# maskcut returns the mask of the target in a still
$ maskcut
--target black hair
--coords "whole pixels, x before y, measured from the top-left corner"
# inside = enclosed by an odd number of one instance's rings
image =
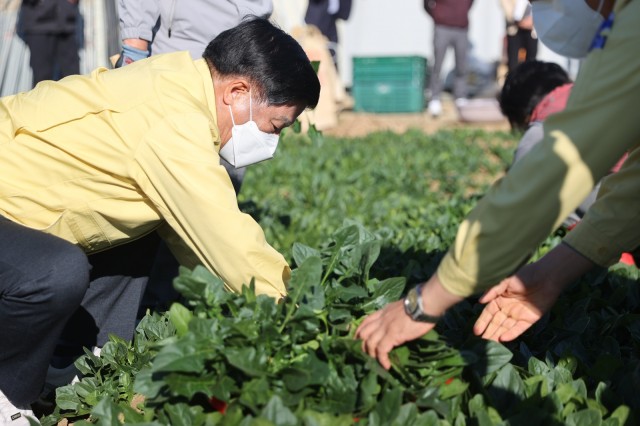
[[[556,88],[571,82],[570,78],[563,68],[554,63],[532,60],[521,63],[512,71],[507,74],[504,84],[498,98],[502,113],[507,117],[513,130],[526,130],[531,114],[539,102],[549,93]]]
[[[211,41],[202,55],[220,76],[244,76],[258,88],[257,98],[271,105],[290,105],[301,104],[312,109],[318,104],[320,83],[316,73],[302,47],[289,35],[266,19],[250,16],[238,25],[221,33]]]

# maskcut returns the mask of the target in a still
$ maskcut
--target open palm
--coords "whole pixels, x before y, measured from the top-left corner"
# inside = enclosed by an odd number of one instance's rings
[[[480,299],[480,303],[487,303],[480,316],[474,326],[474,333],[488,339],[498,341],[509,341],[516,338],[529,328],[549,310],[556,300],[559,294],[558,289],[546,282],[530,282],[523,278],[532,274],[527,274],[524,267],[522,273],[509,277],[485,293]]]

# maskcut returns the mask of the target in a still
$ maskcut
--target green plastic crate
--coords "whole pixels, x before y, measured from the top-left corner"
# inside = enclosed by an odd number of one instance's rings
[[[355,102],[354,110],[358,111],[392,113],[397,112],[422,112],[424,108],[424,88],[427,75],[427,59],[419,56],[390,56],[388,57],[353,57],[353,76],[352,93]]]

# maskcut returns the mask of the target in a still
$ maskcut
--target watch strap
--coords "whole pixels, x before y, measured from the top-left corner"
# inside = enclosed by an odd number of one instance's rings
[[[416,321],[424,322],[429,323],[437,323],[443,316],[436,316],[428,314],[424,312],[423,302],[421,293],[422,289],[422,285],[418,284],[415,288],[417,295],[417,302],[418,308],[412,313],[411,317]]]

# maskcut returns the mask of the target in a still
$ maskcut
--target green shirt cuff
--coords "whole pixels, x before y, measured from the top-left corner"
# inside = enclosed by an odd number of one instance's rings
[[[583,220],[582,222],[566,235],[563,241],[565,243],[582,255],[598,265],[605,267],[612,265],[617,261],[624,250],[612,241],[611,235],[605,235],[587,221]]]

